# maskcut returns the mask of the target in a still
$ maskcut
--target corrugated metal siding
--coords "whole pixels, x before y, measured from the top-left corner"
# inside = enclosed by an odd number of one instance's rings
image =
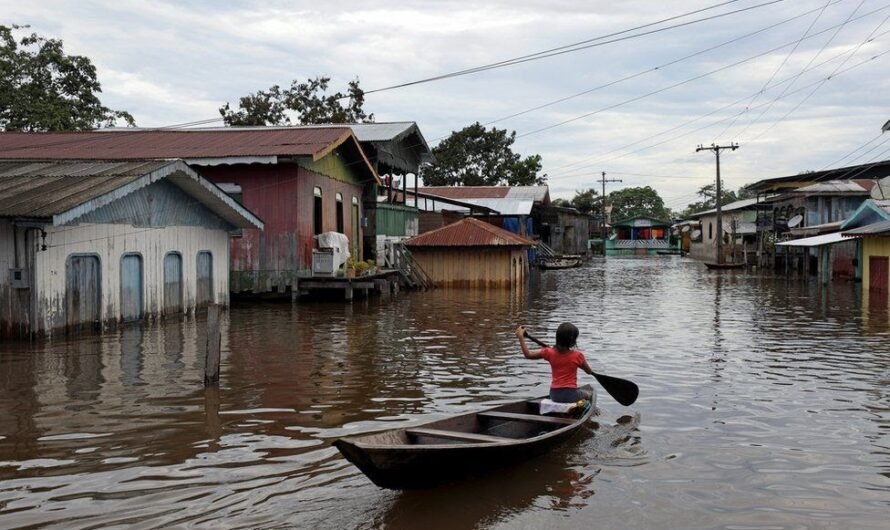
[[[412,230],[416,235],[417,227],[418,213],[416,209],[386,204],[377,204],[375,209],[376,219],[376,235],[397,236],[403,236],[412,235]]]
[[[127,130],[112,132],[9,133],[0,133],[0,159],[93,159],[116,160],[186,158],[211,158],[245,156],[316,156],[352,135],[350,127],[332,127],[276,129],[260,129],[240,130],[236,128],[207,131],[193,130]]]

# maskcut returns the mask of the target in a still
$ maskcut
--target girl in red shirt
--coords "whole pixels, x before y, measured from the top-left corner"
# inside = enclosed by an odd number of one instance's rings
[[[578,388],[577,381],[577,372],[579,368],[592,376],[593,372],[582,353],[575,349],[577,338],[579,334],[577,327],[567,321],[559,326],[556,333],[556,347],[547,347],[535,352],[530,351],[525,341],[525,328],[521,325],[515,330],[525,359],[546,359],[551,365],[552,378],[550,392],[550,399],[555,402],[570,403],[583,399],[591,399],[587,392]]]

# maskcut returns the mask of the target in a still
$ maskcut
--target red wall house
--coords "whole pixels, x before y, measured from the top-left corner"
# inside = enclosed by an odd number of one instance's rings
[[[342,230],[348,236],[353,256],[362,256],[362,194],[373,196],[373,187],[381,182],[350,127],[333,125],[302,127],[229,127],[205,129],[127,129],[56,133],[0,133],[0,150],[6,160],[121,160],[182,159],[204,177],[218,185],[264,222],[264,230],[246,229],[230,245],[230,288],[232,292],[283,293],[293,286],[295,277],[310,272],[315,232]],[[320,227],[315,226],[316,188],[320,193]],[[342,203],[342,214],[338,215],[337,203],[338,193]]]

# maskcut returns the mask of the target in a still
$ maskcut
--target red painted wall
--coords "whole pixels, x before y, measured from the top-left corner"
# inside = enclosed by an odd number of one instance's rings
[[[311,270],[312,250],[315,246],[313,228],[314,186],[322,188],[323,210],[323,231],[336,231],[336,193],[342,193],[345,219],[344,228],[352,247],[352,197],[358,198],[360,217],[362,213],[361,199],[362,188],[305,169],[295,164],[246,165],[201,167],[199,172],[214,183],[237,183],[241,187],[243,205],[264,221],[265,230],[244,229],[242,238],[232,238],[230,246],[230,263],[231,287],[234,292],[251,291],[255,293],[284,292],[292,285],[297,272]],[[359,257],[361,253],[361,225],[359,221]]]

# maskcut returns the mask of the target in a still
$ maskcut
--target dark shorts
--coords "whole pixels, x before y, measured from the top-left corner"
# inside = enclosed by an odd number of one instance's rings
[[[572,403],[582,399],[590,399],[592,396],[586,390],[577,388],[550,388],[550,399],[555,402],[564,403]]]

